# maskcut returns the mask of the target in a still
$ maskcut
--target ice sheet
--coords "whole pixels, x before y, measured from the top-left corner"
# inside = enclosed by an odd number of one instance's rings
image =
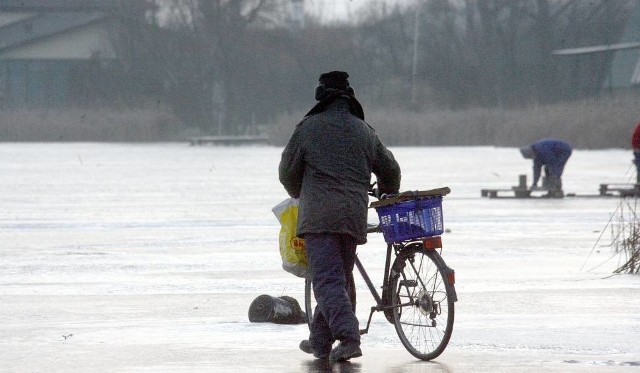
[[[0,371],[123,371],[316,371],[308,356],[297,351],[298,342],[307,336],[306,325],[250,324],[247,315],[249,303],[260,294],[289,295],[302,301],[303,281],[281,270],[277,247],[278,223],[270,209],[287,196],[276,178],[280,147],[192,147],[185,144],[76,144],[0,143]],[[516,148],[473,147],[392,148],[402,168],[404,191],[449,186],[453,191],[443,202],[445,228],[443,257],[456,271],[458,301],[452,342],[438,361],[446,365],[415,366],[415,360],[403,349],[392,325],[376,313],[369,334],[363,337],[363,365],[352,365],[362,371],[493,371],[534,370],[579,371],[602,366],[614,369],[636,366],[640,360],[640,275],[611,275],[619,260],[607,245],[612,237],[608,223],[621,201],[617,198],[566,198],[562,200],[481,199],[481,188],[510,188],[522,173],[531,177],[531,162],[522,158]],[[596,195],[600,184],[626,182],[635,178],[630,150],[574,150],[563,177],[565,192]],[[369,243],[357,250],[375,283],[381,280],[385,247],[381,236],[372,236]],[[356,277],[359,291],[358,316],[364,325],[371,302],[364,283]]]

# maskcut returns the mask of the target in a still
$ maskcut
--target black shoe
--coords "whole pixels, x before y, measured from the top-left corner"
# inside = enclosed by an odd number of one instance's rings
[[[354,358],[362,356],[362,352],[360,348],[359,343],[351,341],[352,342],[340,342],[331,352],[329,356],[330,363],[334,363],[340,361],[345,361]]]
[[[309,340],[302,340],[299,345],[300,350],[301,350],[306,353],[311,354],[318,359],[326,359],[328,358],[330,353],[329,351],[323,352],[319,352],[312,349],[311,344]]]

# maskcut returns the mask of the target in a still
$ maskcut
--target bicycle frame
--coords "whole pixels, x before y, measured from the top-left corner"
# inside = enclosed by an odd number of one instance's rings
[[[388,243],[385,264],[382,287],[382,296],[377,290],[367,272],[357,256],[356,255],[355,264],[376,302],[376,305],[371,307],[371,311],[367,323],[366,328],[361,330],[359,334],[364,334],[368,333],[373,313],[381,311],[389,310],[402,305],[390,305],[390,298],[387,293],[389,289],[392,272],[391,273],[392,255],[395,251],[396,257],[401,255],[403,249],[412,246],[418,245],[423,250],[434,250],[442,244],[438,235],[434,241],[434,237],[429,238],[422,241],[403,243]],[[443,277],[449,280],[444,284],[450,291],[453,301],[457,301],[457,296],[454,285],[455,281],[455,274],[454,270],[447,266],[439,255],[435,255],[433,259],[439,262],[444,270]],[[424,243],[430,241],[429,248]],[[435,246],[432,242],[436,242]]]
[[[368,287],[371,294],[376,301],[376,306],[374,307],[375,311],[383,311],[383,303],[382,298],[376,289],[367,272],[357,256],[356,257],[356,266],[361,275]],[[389,285],[389,269],[391,261],[391,251],[392,245],[387,243],[387,259],[385,263],[384,277],[382,281],[382,292],[384,296],[386,290]]]
[[[356,255],[355,264],[376,302],[376,306],[372,306],[368,321],[365,329],[361,330],[359,334],[364,334],[368,333],[369,328],[373,313],[387,309],[394,308],[389,305],[385,305],[381,296],[378,292],[358,257]],[[384,275],[382,288],[383,290],[383,296],[385,295],[389,285],[389,276],[391,261],[391,256],[393,245],[388,242],[386,257]]]

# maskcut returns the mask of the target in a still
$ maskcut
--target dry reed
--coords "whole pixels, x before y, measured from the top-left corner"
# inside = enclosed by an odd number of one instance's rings
[[[389,146],[466,146],[475,145],[512,146],[517,147],[529,144],[541,138],[553,137],[562,139],[581,149],[612,148],[630,147],[630,137],[634,127],[640,120],[640,94],[633,93],[624,95],[608,96],[598,99],[542,106],[533,106],[521,109],[499,109],[477,108],[457,111],[443,110],[434,110],[426,112],[415,112],[406,110],[365,108],[367,120],[376,130],[383,141]],[[273,125],[269,126],[269,134],[274,144],[280,145],[285,144],[295,125],[303,113],[282,115]]]

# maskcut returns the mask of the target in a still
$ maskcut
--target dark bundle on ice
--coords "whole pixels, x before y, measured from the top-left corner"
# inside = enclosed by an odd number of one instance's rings
[[[252,302],[249,308],[248,314],[250,322],[270,322],[280,324],[300,324],[306,322],[306,314],[302,310],[296,299],[288,296],[275,297],[268,295],[260,295]]]

